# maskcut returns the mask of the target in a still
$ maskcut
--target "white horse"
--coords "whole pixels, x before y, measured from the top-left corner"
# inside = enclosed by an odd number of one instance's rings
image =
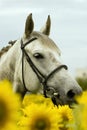
[[[46,95],[44,96],[52,98],[53,102],[58,105],[59,104],[69,104],[74,101],[73,100],[74,96],[81,93],[83,91],[82,90],[78,84],[68,73],[67,66],[62,64],[59,59],[60,59],[60,51],[59,49],[56,45],[53,40],[52,40],[48,37],[50,32],[50,26],[51,24],[50,17],[49,15],[45,25],[44,28],[42,28],[40,32],[34,31],[33,32],[34,24],[32,17],[32,14],[31,14],[26,18],[25,31],[23,37],[15,42],[15,44],[7,51],[0,57],[0,80],[7,79],[13,83],[13,91],[21,93],[22,96],[23,94],[23,97],[26,92],[33,93],[39,94],[38,93]]]

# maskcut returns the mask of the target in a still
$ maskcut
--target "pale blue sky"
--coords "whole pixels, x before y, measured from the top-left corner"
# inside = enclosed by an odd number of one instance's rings
[[[62,58],[65,64],[66,64],[69,66],[69,70],[72,74],[76,74],[75,73],[76,68],[85,67],[87,67],[87,0],[0,0],[0,48],[1,48],[6,45],[9,40],[13,40],[18,39],[22,36],[24,30],[24,26],[27,15],[32,12],[33,14],[33,18],[35,22],[35,30],[39,30],[44,24],[48,15],[50,14],[52,22],[51,34],[50,36],[56,43],[59,47],[62,52]]]

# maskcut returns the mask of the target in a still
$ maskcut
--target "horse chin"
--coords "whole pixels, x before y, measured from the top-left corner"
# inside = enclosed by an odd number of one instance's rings
[[[51,98],[54,105],[58,106],[59,105],[63,105],[63,102],[59,99],[55,98],[57,97],[53,97]]]
[[[53,104],[57,106],[59,105],[63,106],[61,105],[67,105],[71,108],[74,108],[74,104],[78,104],[77,103],[74,99],[68,100],[65,101],[57,98],[56,97],[52,97],[52,100]]]
[[[76,105],[78,104],[76,100],[72,100],[70,103],[70,101],[66,104],[70,105],[68,106],[73,109],[75,106]]]

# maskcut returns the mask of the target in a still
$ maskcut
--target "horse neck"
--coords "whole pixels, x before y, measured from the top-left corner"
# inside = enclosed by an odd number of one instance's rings
[[[19,40],[8,50],[9,51],[2,55],[2,56],[0,60],[0,79],[9,79],[11,82],[13,79],[15,70],[16,62],[17,62],[20,55],[20,50],[21,52],[20,45],[19,41],[20,43],[20,41]]]

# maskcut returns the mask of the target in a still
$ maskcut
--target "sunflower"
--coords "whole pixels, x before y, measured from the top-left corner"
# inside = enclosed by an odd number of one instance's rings
[[[40,105],[41,104],[46,104],[48,106],[52,106],[53,108],[54,105],[51,100],[50,98],[46,98],[42,95],[38,94],[39,95],[33,94],[28,95],[30,94],[26,94],[23,100],[23,104],[22,102],[23,106],[24,107],[28,106],[28,105],[33,103],[36,104]]]
[[[14,124],[16,123],[16,122],[18,118],[18,112],[20,105],[19,96],[13,93],[12,91],[12,87],[11,83],[5,80],[3,81],[1,81],[0,84],[0,130],[12,129],[11,128],[14,130],[15,126]],[[14,125],[14,128],[13,126]]]
[[[76,99],[79,104],[76,106],[75,105],[74,117],[75,115],[75,120],[77,124],[77,128],[80,129],[80,128],[84,130],[86,130],[87,128],[87,91],[83,91],[82,95],[76,97]]]
[[[82,121],[80,125],[80,127],[81,125],[83,129],[86,130],[87,128],[87,107],[84,107],[81,114],[80,112],[79,114],[81,115],[82,114],[82,116],[81,121]]]
[[[32,104],[28,106],[23,110],[24,114],[24,115],[20,122],[19,121],[20,126],[24,127],[25,130],[58,130],[57,121],[58,123],[58,116],[56,115],[56,111],[54,111],[51,107],[47,107],[44,103],[43,105]]]
[[[73,118],[72,108],[71,110],[68,105],[63,105],[65,106],[59,106],[58,109],[58,114],[60,114],[60,115],[64,121],[71,121]]]
[[[76,101],[80,104],[85,104],[87,107],[87,102],[86,104],[87,100],[87,91],[83,91],[82,95],[76,96]]]
[[[59,115],[61,119],[59,123],[60,124],[59,128],[62,130],[71,130],[72,128],[73,127],[69,124],[71,123],[72,125],[73,120],[73,114],[72,109],[70,109],[68,105],[63,105],[65,106],[59,106],[58,109],[58,115]]]

